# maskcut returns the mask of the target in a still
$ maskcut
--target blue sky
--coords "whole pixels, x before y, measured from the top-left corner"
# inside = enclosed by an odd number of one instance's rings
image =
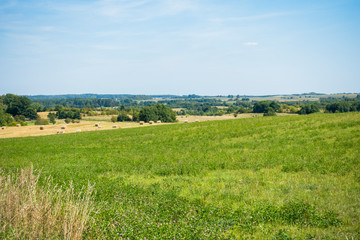
[[[57,1],[51,0],[0,0],[0,93],[31,94],[103,93],[158,94],[191,94],[212,95],[227,94],[254,95],[314,92],[332,93],[349,92],[360,92],[360,0],[303,0],[299,1],[279,0],[117,0],[78,1],[70,0]]]

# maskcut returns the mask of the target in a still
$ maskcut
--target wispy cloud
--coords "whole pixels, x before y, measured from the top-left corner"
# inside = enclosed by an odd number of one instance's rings
[[[109,50],[113,51],[118,50],[122,50],[126,49],[126,48],[115,45],[111,45],[101,44],[99,45],[94,45],[91,47],[96,49],[103,50]]]
[[[170,14],[175,14],[186,11],[190,10],[194,10],[197,9],[197,1],[195,0],[161,0],[162,4],[164,7],[165,13]]]
[[[220,23],[226,22],[243,21],[251,21],[260,20],[277,17],[292,15],[298,13],[296,12],[290,11],[288,12],[277,12],[262,14],[258,15],[244,16],[236,17],[218,18],[214,18],[210,19],[210,21]]]
[[[53,26],[42,26],[38,27],[38,30],[42,31],[47,32],[55,30],[55,27]]]
[[[257,42],[244,42],[243,45],[248,46],[257,46],[260,44]]]
[[[121,0],[123,1],[115,0],[102,0],[95,3],[95,6],[98,6],[98,10],[100,14],[111,17],[120,17],[130,15],[132,14],[129,12],[142,7],[150,2],[149,0],[131,0],[133,1],[127,0]]]

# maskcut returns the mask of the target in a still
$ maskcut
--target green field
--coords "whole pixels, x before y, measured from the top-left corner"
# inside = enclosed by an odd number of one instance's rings
[[[268,117],[169,125],[35,137],[0,139],[0,167],[9,172],[32,165],[37,169],[41,169],[43,176],[51,175],[56,183],[66,185],[72,180],[77,190],[89,182],[95,184],[96,192],[93,197],[96,207],[84,237],[88,239],[195,239],[360,239],[360,113],[320,114],[301,116]]]

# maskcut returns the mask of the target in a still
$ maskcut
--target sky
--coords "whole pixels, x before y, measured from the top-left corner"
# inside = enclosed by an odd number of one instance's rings
[[[64,0],[0,0],[0,94],[11,93],[23,95],[99,93],[106,94],[146,94],[253,95],[286,94],[313,92],[326,93],[360,93],[360,0],[303,0],[299,1],[279,0]]]

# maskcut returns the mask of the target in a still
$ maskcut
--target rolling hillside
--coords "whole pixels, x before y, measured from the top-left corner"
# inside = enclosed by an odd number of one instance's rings
[[[65,185],[72,181],[77,190],[89,182],[95,184],[94,202],[95,209],[84,238],[97,239],[119,239],[123,238],[138,239],[220,239],[349,239],[360,239],[360,113],[320,114],[304,116],[267,117],[157,126],[150,127],[34,137],[0,139],[0,167],[7,172],[32,165],[41,171],[42,176],[52,175],[55,184]]]

